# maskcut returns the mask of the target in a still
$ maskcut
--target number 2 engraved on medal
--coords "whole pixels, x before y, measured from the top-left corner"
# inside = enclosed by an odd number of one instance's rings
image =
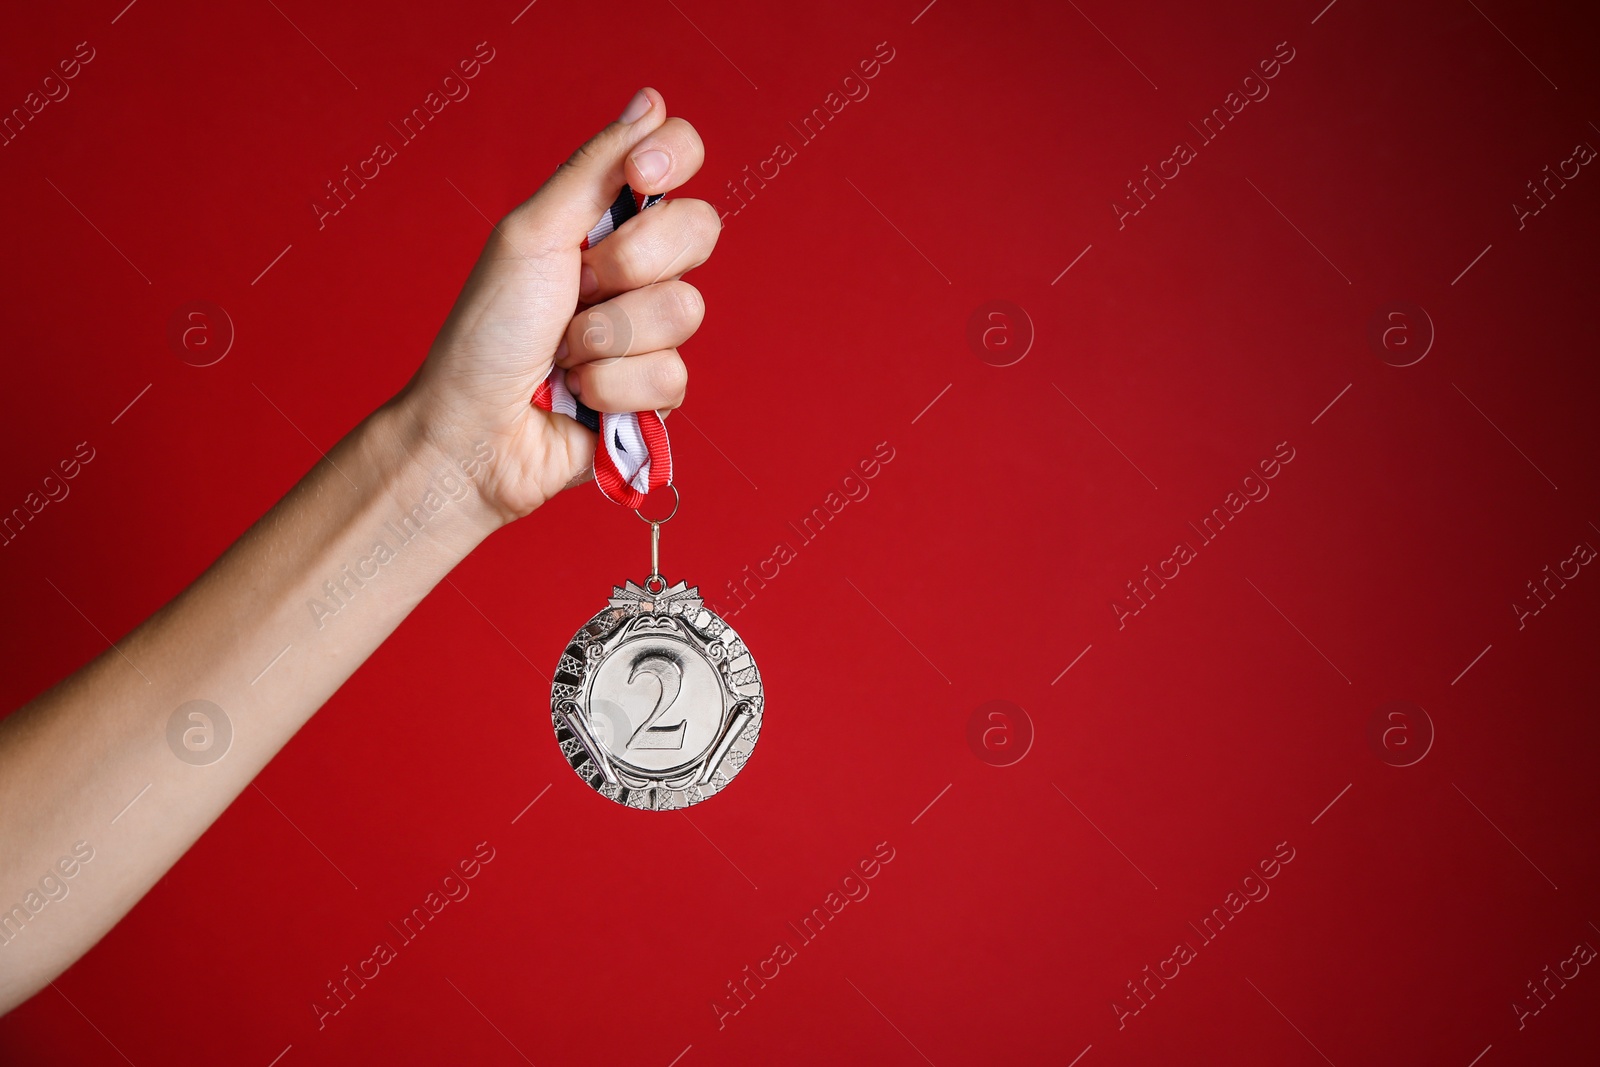
[[[658,695],[652,712],[630,736],[627,747],[631,749],[650,750],[678,750],[682,748],[687,724],[686,718],[671,726],[651,725],[672,706],[680,692],[682,679],[682,667],[665,655],[653,654],[642,657],[634,665],[627,681],[632,685],[642,673],[654,677],[658,684]]]

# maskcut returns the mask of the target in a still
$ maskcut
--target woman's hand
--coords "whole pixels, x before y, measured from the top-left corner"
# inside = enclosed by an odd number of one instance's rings
[[[579,252],[585,236],[627,183],[650,194],[675,189],[700,167],[703,147],[691,126],[667,116],[660,94],[647,90],[496,229],[419,372],[394,400],[356,426],[192,585],[96,659],[0,722],[0,878],[0,907],[37,896],[36,886],[77,841],[93,849],[93,869],[75,882],[69,906],[13,908],[0,926],[0,1015],[41,988],[97,941],[148,890],[413,608],[494,528],[533,509],[590,468],[596,439],[575,421],[531,406],[531,395],[558,357],[589,407],[612,411],[672,408],[684,398],[684,369],[675,349],[701,322],[700,296],[675,276],[705,261],[717,237],[718,217],[705,202],[675,199],[635,217],[594,249]],[[171,725],[198,699],[235,724],[221,750],[199,764],[173,746]],[[470,459],[479,502],[455,474]]]
[[[611,206],[624,182],[643,195],[670,192],[695,175],[703,162],[703,145],[694,128],[681,118],[667,118],[664,98],[651,88],[636,94],[620,117],[583,146],[530,198],[497,225],[424,363],[402,395],[430,445],[451,459],[469,454],[478,441],[489,440],[495,456],[475,482],[481,496],[504,523],[525,515],[556,493],[591,476],[597,436],[572,419],[534,407],[529,400],[555,361],[569,370],[568,385],[590,409],[612,412],[673,409],[683,402],[687,374],[677,349],[699,326],[704,312],[700,293],[679,276],[708,259],[721,228],[716,210],[703,200],[671,199],[634,217],[593,249],[579,250],[587,233]]]

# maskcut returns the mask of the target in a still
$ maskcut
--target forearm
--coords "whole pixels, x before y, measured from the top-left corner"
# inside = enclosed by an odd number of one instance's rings
[[[578,420],[532,404],[559,361],[566,386],[595,412],[661,411],[682,404],[685,370],[676,349],[698,328],[704,302],[679,276],[709,256],[720,227],[709,203],[681,199],[629,220],[598,245],[596,219],[610,219],[626,181],[635,197],[669,193],[699,169],[704,147],[688,123],[667,116],[659,92],[641,89],[622,113],[568,160],[536,194],[498,223],[411,386],[349,435],[188,589],[80,671],[0,723],[0,1014],[33,993],[95,943],[165,872],[301,726],[448,571],[494,529],[529,512],[591,471],[597,440]],[[624,330],[592,330],[573,317],[579,306]]]
[[[492,452],[487,442],[429,443],[405,399],[397,399],[360,424],[189,588],[92,663],[0,724],[0,1013],[26,998],[100,938],[160,877],[444,575],[503,520],[471,484]],[[198,699],[220,707],[233,733],[225,754],[214,762],[222,731],[195,719],[194,751],[169,744],[169,723],[178,707]],[[66,880],[55,866],[82,840],[94,857]]]

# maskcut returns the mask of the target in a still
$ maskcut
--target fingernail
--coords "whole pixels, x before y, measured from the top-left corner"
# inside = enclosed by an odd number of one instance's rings
[[[624,124],[630,124],[636,121],[649,111],[652,106],[652,101],[644,91],[640,89],[631,100],[621,115],[618,121]]]
[[[599,292],[599,286],[596,274],[592,267],[586,264],[581,266],[579,297],[585,302],[591,302],[591,298]]]
[[[652,185],[664,178],[670,166],[670,160],[665,152],[658,150],[648,150],[634,155],[632,159],[640,175],[648,185]]]
[[[553,363],[559,366],[567,355],[569,350],[567,340],[563,338],[555,351],[553,358]]]

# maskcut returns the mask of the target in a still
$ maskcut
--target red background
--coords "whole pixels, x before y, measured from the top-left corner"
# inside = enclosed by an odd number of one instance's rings
[[[403,383],[425,351],[488,231],[516,203],[645,83],[698,126],[709,155],[689,194],[738,209],[725,184],[788,140],[798,156],[729,219],[714,261],[691,276],[709,304],[675,438],[685,510],[664,532],[665,568],[713,595],[787,539],[798,554],[733,620],[757,655],[769,697],[762,742],[732,789],[684,815],[624,811],[581,786],[556,749],[541,675],[616,580],[643,575],[644,530],[586,486],[491,539],[438,588],[103,944],[0,1025],[0,1058],[17,1063],[891,1063],[1552,1063],[1591,1057],[1600,980],[1586,969],[1519,1030],[1512,1003],[1581,941],[1598,944],[1594,648],[1600,580],[1585,569],[1520,630],[1511,603],[1597,530],[1592,301],[1599,178],[1586,168],[1519,230],[1512,204],[1580,142],[1598,143],[1592,14],[1493,2],[1135,4],[818,3],[504,4],[109,3],[32,8],[7,26],[0,105],[10,110],[84,39],[97,56],[1,155],[8,331],[0,505],[9,512],[83,439],[97,457],[0,555],[6,634],[0,705],[16,707],[90,658],[123,634],[180,589],[311,466],[330,444]],[[321,231],[308,205],[483,40],[497,51],[470,89]],[[311,1003],[483,840],[496,858],[402,956],[320,1031]],[[1122,230],[1111,203],[1284,40],[1295,59]],[[1270,887],[1121,1029],[1112,1005],[1283,841],[1295,852]],[[187,366],[166,341],[173,313],[198,298],[225,308],[237,338],[221,363]],[[1026,708],[1035,739],[1020,763],[991,767],[967,742],[974,709],[999,698]],[[1397,299],[1424,306],[1438,336],[1420,363],[1396,368],[1367,339],[1373,314]],[[1394,699],[1424,707],[1436,736],[1420,763],[1391,767],[1368,725]],[[882,841],[896,856],[812,945],[788,930]],[[896,457],[811,545],[788,530],[882,441]],[[1211,545],[1188,531],[1283,441],[1296,457]],[[895,57],[810,145],[789,130],[885,40]],[[1111,602],[1184,539],[1199,556],[1121,629]],[[712,1001],[785,938],[800,955],[720,1029]],[[998,355],[969,344],[969,321],[992,299],[1022,307]],[[1415,714],[1398,740],[1425,747]]]

